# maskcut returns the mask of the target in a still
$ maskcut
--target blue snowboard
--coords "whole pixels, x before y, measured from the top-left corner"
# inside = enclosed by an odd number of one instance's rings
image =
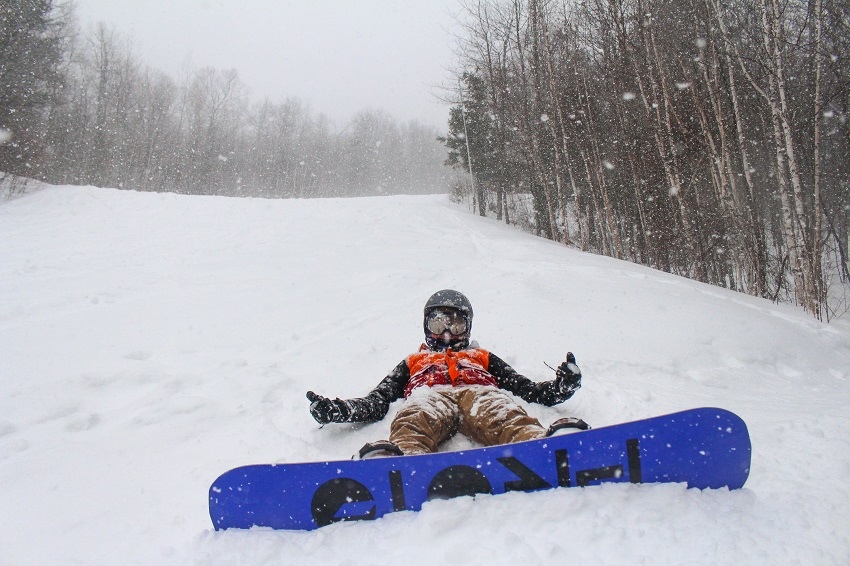
[[[374,519],[394,511],[419,510],[426,501],[483,493],[497,494],[509,491],[532,491],[559,487],[588,486],[606,482],[652,483],[657,482],[682,482],[693,488],[739,488],[744,485],[750,470],[751,446],[746,424],[733,413],[717,408],[700,408],[659,417],[520,443],[425,455],[325,462],[255,465],[236,468],[220,476],[209,489],[210,516],[216,529],[261,527],[310,530],[340,521]]]

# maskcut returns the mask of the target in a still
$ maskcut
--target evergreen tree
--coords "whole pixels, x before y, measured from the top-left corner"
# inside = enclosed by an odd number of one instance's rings
[[[59,69],[63,54],[64,18],[59,14],[54,0],[4,0],[0,7],[0,170],[15,174],[33,176],[34,167],[44,145],[45,123],[45,113],[58,95],[61,79]]]
[[[489,110],[484,83],[481,78],[469,73],[464,73],[461,79],[464,84],[462,104],[450,108],[449,131],[448,136],[437,138],[450,150],[445,164],[460,170],[472,173],[476,201],[482,216],[486,214],[486,203],[485,194],[488,189],[493,189],[500,179],[502,171],[500,156],[495,143],[495,125]]]

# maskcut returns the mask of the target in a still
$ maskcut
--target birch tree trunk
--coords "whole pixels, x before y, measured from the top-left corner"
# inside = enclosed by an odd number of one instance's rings
[[[727,29],[724,15],[717,0],[706,0],[707,9],[712,13],[720,31],[723,44],[723,53],[727,69],[728,93],[732,108],[738,151],[742,172],[747,188],[747,196],[745,212],[749,228],[745,232],[752,244],[748,246],[752,268],[753,286],[750,290],[758,296],[767,297],[767,251],[761,217],[758,207],[755,184],[752,175],[752,168],[749,157],[748,146],[736,80],[734,50]]]
[[[680,215],[681,227],[691,260],[694,278],[701,281],[706,281],[705,267],[695,235],[691,213],[683,197],[684,188],[679,168],[676,162],[671,113],[671,103],[667,85],[668,81],[659,57],[651,21],[645,21],[642,26],[643,40],[647,60],[648,78],[652,95],[652,104],[656,125],[654,134],[658,151],[668,184],[670,197],[676,205]],[[639,13],[644,14],[642,4],[639,2]],[[649,19],[651,15],[642,16]]]
[[[813,57],[814,57],[815,76],[813,140],[813,193],[814,197],[813,212],[813,225],[810,240],[812,248],[810,252],[813,262],[814,269],[812,274],[815,285],[813,290],[816,298],[816,310],[814,314],[821,320],[828,311],[825,307],[826,301],[826,293],[822,269],[822,259],[824,239],[822,235],[822,225],[823,213],[821,199],[821,178],[822,174],[821,151],[821,126],[823,110],[822,103],[822,70],[823,64],[822,41],[824,17],[823,6],[823,0],[815,0],[814,13],[815,32]]]

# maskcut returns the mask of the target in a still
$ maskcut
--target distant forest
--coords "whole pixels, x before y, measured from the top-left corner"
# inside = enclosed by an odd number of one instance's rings
[[[340,128],[323,115],[312,113],[307,103],[297,99],[252,101],[236,70],[188,69],[176,79],[144,64],[135,53],[131,42],[103,23],[84,33],[75,22],[72,3],[49,0],[4,0],[0,13],[0,125],[8,142],[0,145],[0,171],[55,183],[88,184],[145,191],[176,191],[182,193],[266,197],[351,196],[448,192],[453,172],[444,166],[447,151],[437,140],[438,130],[417,122],[401,123],[380,110],[363,110]]]
[[[796,302],[823,321],[847,311],[850,210],[850,0],[464,0],[456,92],[446,143],[457,169],[471,172],[472,181],[463,191],[481,213],[523,224],[542,236],[597,253],[631,261],[769,299]]]

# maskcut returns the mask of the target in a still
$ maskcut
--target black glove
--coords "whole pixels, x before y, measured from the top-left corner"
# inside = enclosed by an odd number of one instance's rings
[[[314,419],[321,424],[326,424],[332,422],[345,422],[351,413],[351,409],[345,401],[338,399],[333,400],[317,394],[309,390],[306,396],[311,402],[309,410]]]
[[[581,371],[576,364],[575,357],[571,351],[566,356],[566,361],[561,363],[556,370],[556,374],[555,385],[557,390],[564,395],[571,395],[581,387]]]

